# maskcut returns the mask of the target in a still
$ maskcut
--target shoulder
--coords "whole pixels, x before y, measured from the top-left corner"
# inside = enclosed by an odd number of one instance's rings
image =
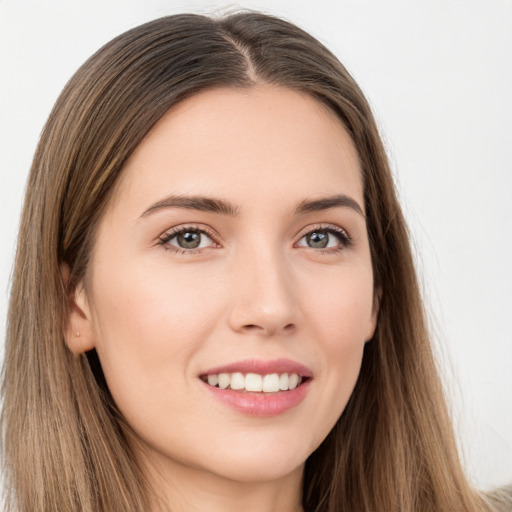
[[[496,512],[512,512],[512,484],[497,488],[485,494],[490,502],[493,506]]]

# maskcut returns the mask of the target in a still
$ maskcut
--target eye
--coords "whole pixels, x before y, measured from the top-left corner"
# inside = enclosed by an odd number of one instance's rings
[[[160,239],[160,243],[174,249],[180,249],[184,251],[191,251],[215,246],[216,244],[210,235],[205,230],[192,227],[186,227],[182,228],[179,228],[165,234]]]
[[[321,249],[340,250],[350,245],[350,239],[346,231],[338,227],[331,226],[333,227],[322,227],[316,228],[308,232],[301,238],[297,244],[300,247],[308,247],[314,249]]]

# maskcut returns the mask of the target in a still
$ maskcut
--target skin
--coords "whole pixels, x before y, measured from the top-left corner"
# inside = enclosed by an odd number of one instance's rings
[[[133,448],[161,499],[177,510],[244,511],[301,511],[301,481],[304,463],[332,428],[351,396],[360,368],[364,344],[373,336],[376,320],[372,268],[365,220],[361,173],[355,148],[342,124],[322,104],[305,94],[282,88],[259,85],[245,90],[220,89],[203,92],[173,107],[145,138],[127,162],[118,187],[100,223],[86,280],[76,289],[67,338],[70,349],[77,353],[96,347],[112,395],[133,431]],[[306,397],[298,406],[271,418],[249,417],[214,399],[198,376],[208,369],[236,361],[254,359],[288,358],[307,366],[313,374]],[[214,197],[233,204],[236,215],[176,207],[150,208],[170,195]],[[344,206],[297,213],[300,203],[343,194],[357,202],[363,212]],[[199,250],[181,249],[176,237],[162,244],[162,240],[174,227],[205,230]],[[311,247],[305,234],[322,229],[329,242],[328,248]],[[344,230],[352,240],[348,246],[335,234],[324,230],[333,228]]]

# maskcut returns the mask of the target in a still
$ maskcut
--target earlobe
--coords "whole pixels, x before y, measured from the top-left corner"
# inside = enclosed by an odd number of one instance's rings
[[[81,354],[95,348],[95,341],[91,311],[82,281],[78,285],[68,290],[68,310],[64,333],[65,340],[68,347],[74,354]],[[62,263],[61,268],[62,277],[67,288],[68,287],[69,277],[69,266]]]

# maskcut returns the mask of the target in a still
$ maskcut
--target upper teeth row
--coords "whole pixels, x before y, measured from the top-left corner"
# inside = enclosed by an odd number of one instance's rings
[[[264,375],[253,373],[249,373],[245,375],[236,371],[235,373],[228,373],[212,374],[207,376],[207,382],[212,386],[216,386],[222,389],[230,388],[234,390],[244,390],[252,392],[275,392],[295,389],[301,383],[302,379],[298,374],[290,373],[284,373],[280,374],[276,373]]]

